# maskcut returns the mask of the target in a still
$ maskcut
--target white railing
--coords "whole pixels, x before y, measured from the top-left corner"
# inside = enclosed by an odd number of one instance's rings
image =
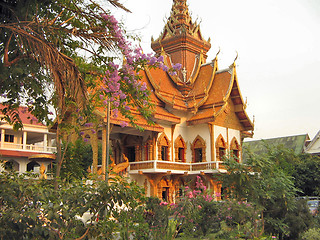
[[[142,171],[147,170],[148,172],[171,171],[179,172],[184,173],[198,173],[204,171],[223,171],[226,169],[225,168],[222,161],[203,162],[197,163],[187,163],[177,162],[165,161],[155,160],[152,160],[148,161],[144,161],[130,162],[130,166],[129,171],[132,172]]]
[[[56,147],[45,146],[41,145],[27,144],[23,144],[9,143],[5,142],[0,145],[0,148],[6,150],[11,150],[26,151],[37,152],[52,153],[56,152]]]

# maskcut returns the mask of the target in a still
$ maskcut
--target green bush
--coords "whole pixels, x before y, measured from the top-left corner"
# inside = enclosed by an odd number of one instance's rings
[[[74,181],[70,184],[65,182],[60,182],[58,190],[55,190],[50,181],[46,180],[37,180],[35,175],[19,175],[15,173],[2,172],[0,176],[0,239],[72,239],[81,238],[110,239],[115,232],[120,232],[122,239],[129,239],[129,235],[139,240],[142,235],[143,230],[146,226],[143,218],[144,204],[143,192],[138,186],[133,183],[129,183],[120,177],[110,184],[104,181],[92,181],[92,184],[85,184],[80,181]],[[85,214],[89,216],[86,220],[82,217]]]
[[[302,234],[301,239],[304,240],[320,240],[320,228],[316,229],[317,228],[312,228],[306,231],[306,232]]]

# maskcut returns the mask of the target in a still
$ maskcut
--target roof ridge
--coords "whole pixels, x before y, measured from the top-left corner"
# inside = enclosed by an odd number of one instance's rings
[[[232,68],[228,67],[227,68],[218,70],[219,71],[216,71],[217,74],[230,71]]]

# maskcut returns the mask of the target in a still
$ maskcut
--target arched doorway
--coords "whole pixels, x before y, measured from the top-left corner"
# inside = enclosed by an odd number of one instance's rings
[[[35,161],[32,161],[28,163],[27,166],[27,171],[32,171],[38,173],[40,172],[40,164]]]
[[[10,160],[6,162],[5,161],[4,168],[7,171],[19,171],[19,163],[12,159]]]
[[[172,180],[171,180],[167,177],[163,177],[160,181],[157,186],[158,190],[158,197],[164,201],[167,202],[172,202],[173,200],[173,193],[175,189],[174,188],[172,184]]]

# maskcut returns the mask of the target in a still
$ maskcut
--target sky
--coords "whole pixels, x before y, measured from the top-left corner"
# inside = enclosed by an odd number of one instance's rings
[[[193,21],[200,22],[202,36],[206,39],[210,38],[212,47],[208,54],[207,62],[214,59],[217,52],[221,49],[218,59],[219,69],[223,69],[232,64],[238,51],[239,56],[236,61],[237,71],[241,94],[248,103],[246,110],[250,119],[255,119],[254,139],[261,139],[302,134],[309,134],[311,140],[320,129],[320,111],[319,107],[320,97],[320,0],[315,0],[187,0]],[[118,10],[113,11],[118,19],[123,21],[129,33],[139,34],[141,38],[141,45],[145,53],[151,52],[151,37],[158,38],[165,24],[165,20],[169,17],[173,0],[122,0],[120,2],[133,12],[128,14]]]

